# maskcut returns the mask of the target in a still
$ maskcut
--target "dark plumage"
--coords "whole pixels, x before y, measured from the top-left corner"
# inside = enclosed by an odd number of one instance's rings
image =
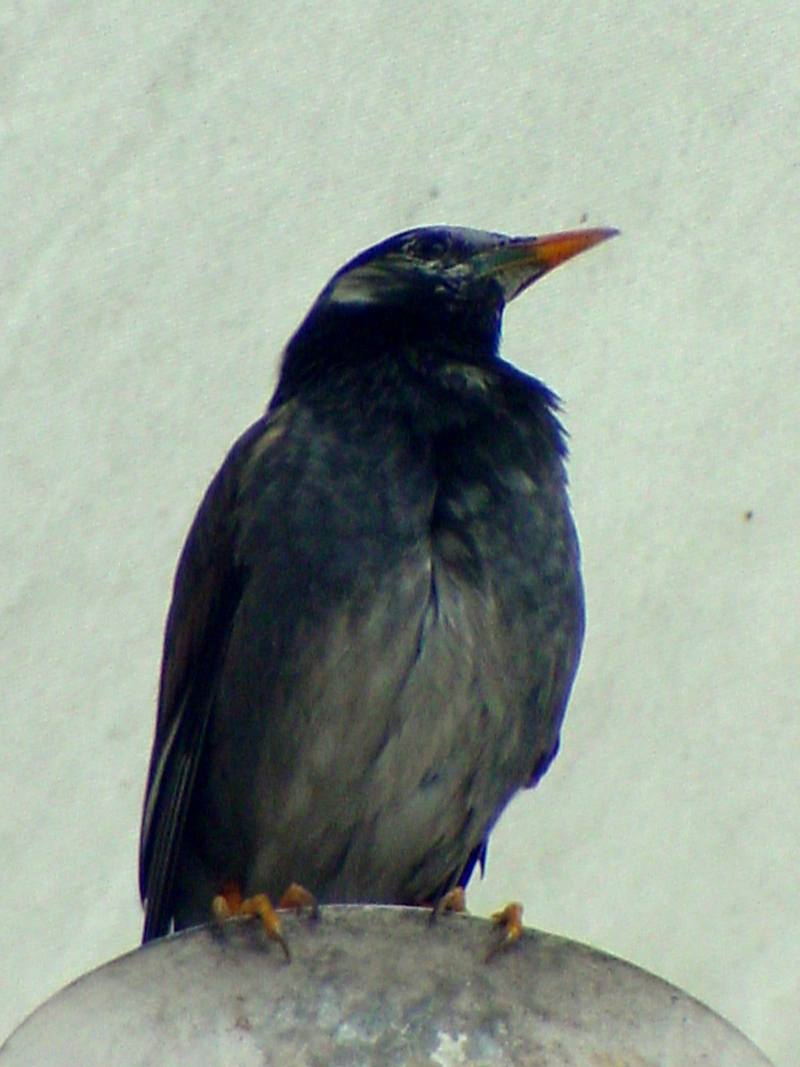
[[[144,940],[208,919],[212,899],[226,881],[276,897],[295,880],[325,901],[426,902],[467,881],[505,804],[519,788],[536,784],[553,758],[583,639],[583,605],[577,543],[566,492],[564,439],[550,390],[497,357],[503,306],[545,271],[615,232],[608,229],[520,240],[472,230],[433,228],[402,233],[360,255],[335,274],[286,348],[277,389],[265,415],[236,442],[204,497],[180,559],[166,628],[157,721],[142,824],[139,883],[146,908]]]

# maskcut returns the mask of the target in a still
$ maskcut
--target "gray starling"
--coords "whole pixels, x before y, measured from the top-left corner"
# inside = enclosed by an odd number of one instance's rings
[[[564,437],[553,392],[498,357],[503,307],[549,269],[617,232],[603,228],[525,239],[459,228],[423,228],[401,233],[359,255],[334,275],[285,349],[278,386],[266,412],[233,446],[200,505],[179,561],[166,627],[156,727],[141,829],[140,886],[146,913],[143,941],[206,920],[223,888],[277,898],[290,883],[300,883],[323,902],[435,903],[456,887],[465,886],[500,814],[517,789],[535,785],[552,761],[580,653],[584,623],[578,545],[567,498]]]

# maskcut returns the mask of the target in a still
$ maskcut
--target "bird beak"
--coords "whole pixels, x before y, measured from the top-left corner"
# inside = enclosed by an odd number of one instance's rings
[[[595,228],[591,229],[561,232],[544,236],[513,238],[476,254],[472,262],[477,274],[492,276],[501,286],[505,302],[509,302],[544,274],[576,255],[618,234],[619,230],[612,228]]]

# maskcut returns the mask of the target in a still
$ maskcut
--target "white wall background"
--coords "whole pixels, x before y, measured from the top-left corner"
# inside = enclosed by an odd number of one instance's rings
[[[556,272],[508,312],[504,353],[563,395],[572,442],[573,501],[582,535],[589,611],[588,640],[559,759],[540,789],[515,801],[492,840],[487,878],[470,893],[476,912],[521,896],[529,922],[624,955],[696,994],[748,1032],[781,1067],[800,1063],[800,836],[798,676],[800,381],[797,269],[800,240],[800,21],[794,0],[729,4],[528,0],[274,3],[8,0],[0,6],[1,337],[0,706],[0,1036],[67,980],[137,944],[140,918],[134,882],[139,811],[151,735],[162,626],[176,557],[200,495],[233,439],[267,402],[281,346],[331,272],[357,250],[403,227],[440,221],[528,234],[588,223],[619,225],[624,236]]]

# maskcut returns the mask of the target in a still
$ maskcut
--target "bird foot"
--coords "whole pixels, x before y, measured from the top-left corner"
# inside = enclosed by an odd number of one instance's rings
[[[436,915],[440,915],[447,912],[462,913],[467,912],[465,891],[462,886],[457,886],[445,894],[439,901],[434,910]]]
[[[520,938],[523,931],[522,921],[523,907],[520,902],[511,902],[491,916],[494,927],[493,939],[485,958],[486,963],[490,962],[495,956]]]
[[[315,896],[308,890],[297,883],[291,883],[282,896],[277,907],[282,910],[293,910],[299,914],[305,909],[309,910],[309,915],[312,920],[318,920],[320,912],[319,904]]]
[[[431,907],[430,923],[433,924],[442,914],[450,912],[457,913],[465,913],[467,910],[465,892],[462,886],[458,886],[445,893],[436,903],[426,902],[420,906]]]
[[[280,944],[285,954],[288,963],[291,959],[290,949],[282,932],[280,920],[276,911],[266,894],[256,894],[250,897],[244,898],[238,885],[234,883],[226,883],[221,893],[213,898],[212,905],[212,914],[219,923],[235,916],[258,916],[268,937]]]

